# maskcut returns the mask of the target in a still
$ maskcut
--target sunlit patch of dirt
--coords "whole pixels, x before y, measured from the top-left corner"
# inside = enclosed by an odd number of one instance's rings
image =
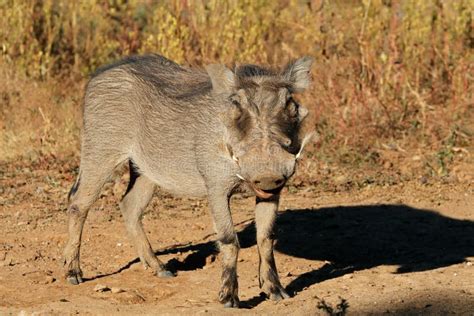
[[[243,309],[230,313],[250,312],[260,314],[329,314],[360,313],[443,314],[451,312],[470,314],[474,305],[474,197],[474,184],[464,181],[442,181],[398,180],[392,183],[378,177],[374,182],[359,186],[351,185],[359,175],[346,173],[344,181],[330,185],[304,182],[284,188],[277,226],[276,259],[282,283],[294,297],[280,302],[267,301],[260,293],[257,276],[258,259],[253,220],[254,199],[237,197],[232,200],[234,221],[242,248],[238,261],[239,293]],[[114,182],[108,183],[91,210],[85,228],[81,257],[86,282],[78,286],[68,285],[63,278],[62,253],[66,238],[66,197],[77,173],[77,159],[60,160],[50,157],[35,162],[21,161],[1,165],[0,232],[0,313],[31,313],[140,314],[172,313],[193,314],[200,313],[221,314],[223,310],[216,299],[220,284],[220,259],[215,248],[212,225],[205,200],[174,198],[163,192],[157,192],[144,217],[145,229],[158,256],[178,273],[176,278],[162,280],[143,268],[127,235],[117,204],[127,183],[127,176],[118,175]],[[461,168],[460,173],[470,172]]]

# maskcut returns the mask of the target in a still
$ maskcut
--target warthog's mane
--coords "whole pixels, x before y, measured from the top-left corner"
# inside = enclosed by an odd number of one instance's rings
[[[130,56],[111,64],[100,67],[92,74],[91,78],[99,77],[103,73],[116,69],[120,71],[121,69],[132,75],[140,81],[149,83],[155,87],[159,87],[160,93],[172,98],[191,101],[198,97],[209,93],[212,89],[211,81],[205,71],[198,69],[194,69],[183,67],[176,63],[162,56],[151,54],[142,56]],[[234,67],[235,81],[234,89],[238,90],[242,89],[255,91],[258,88],[274,91],[284,88],[291,89],[291,84],[282,73],[274,69],[250,64],[245,64]],[[120,79],[120,73],[118,73],[116,78]]]
[[[291,83],[282,76],[279,71],[274,69],[260,66],[256,65],[247,64],[235,67],[236,83],[236,89],[254,89],[260,87],[270,90],[278,90],[282,88],[291,88]]]

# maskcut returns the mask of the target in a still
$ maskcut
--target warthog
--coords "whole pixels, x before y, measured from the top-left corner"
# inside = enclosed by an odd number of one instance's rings
[[[174,276],[155,255],[142,227],[141,216],[157,186],[173,194],[198,197],[207,196],[222,258],[223,272],[219,301],[227,307],[239,307],[238,285],[236,268],[239,244],[233,225],[229,204],[230,197],[236,192],[249,191],[256,195],[255,217],[259,258],[259,284],[263,291],[274,300],[289,297],[280,283],[274,259],[272,230],[277,212],[280,191],[295,170],[296,163],[307,138],[302,135],[302,123],[308,111],[292,98],[292,94],[304,91],[310,84],[311,57],[304,57],[289,64],[280,72],[253,65],[237,66],[233,72],[222,65],[208,65],[205,71],[185,68],[161,56],[150,55],[128,58],[98,70],[87,85],[84,101],[82,148],[79,175],[69,195],[69,236],[64,255],[67,280],[74,285],[83,282],[80,266],[80,248],[83,226],[91,204],[97,199],[100,189],[118,166],[128,162],[130,166],[130,182],[120,205],[127,228],[142,263],[151,268],[161,277]]]

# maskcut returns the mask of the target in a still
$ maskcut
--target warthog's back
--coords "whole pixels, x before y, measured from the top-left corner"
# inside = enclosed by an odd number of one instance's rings
[[[212,87],[209,77],[204,71],[193,69],[185,68],[159,55],[147,55],[145,56],[132,56],[110,65],[98,69],[94,74],[88,86],[87,93],[100,91],[107,93],[116,93],[133,92],[143,98],[147,98],[152,101],[156,95],[163,99],[182,106],[191,105],[198,99],[205,97],[210,91]],[[134,94],[125,96],[129,98]],[[109,91],[102,91],[104,89],[109,89]]]
[[[215,105],[210,96],[212,86],[207,74],[202,71],[185,68],[161,56],[149,55],[150,56],[131,57],[99,69],[94,75],[88,85],[85,98],[83,148],[83,154],[87,154],[88,146],[93,150],[99,148],[117,152],[118,160],[130,159],[138,165],[145,174],[164,188],[176,194],[183,192],[194,195],[205,195],[205,188],[197,168],[195,151],[200,138],[205,137],[210,143],[213,133],[208,130],[215,128]]]

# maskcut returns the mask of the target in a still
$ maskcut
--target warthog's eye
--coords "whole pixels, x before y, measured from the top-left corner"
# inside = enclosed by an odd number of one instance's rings
[[[292,140],[288,136],[283,133],[274,131],[272,134],[272,138],[280,144],[283,148],[288,149],[289,149],[292,144]]]
[[[290,138],[285,137],[285,139],[284,137],[281,141],[282,146],[283,144],[283,147],[288,148],[291,146],[292,142]]]

